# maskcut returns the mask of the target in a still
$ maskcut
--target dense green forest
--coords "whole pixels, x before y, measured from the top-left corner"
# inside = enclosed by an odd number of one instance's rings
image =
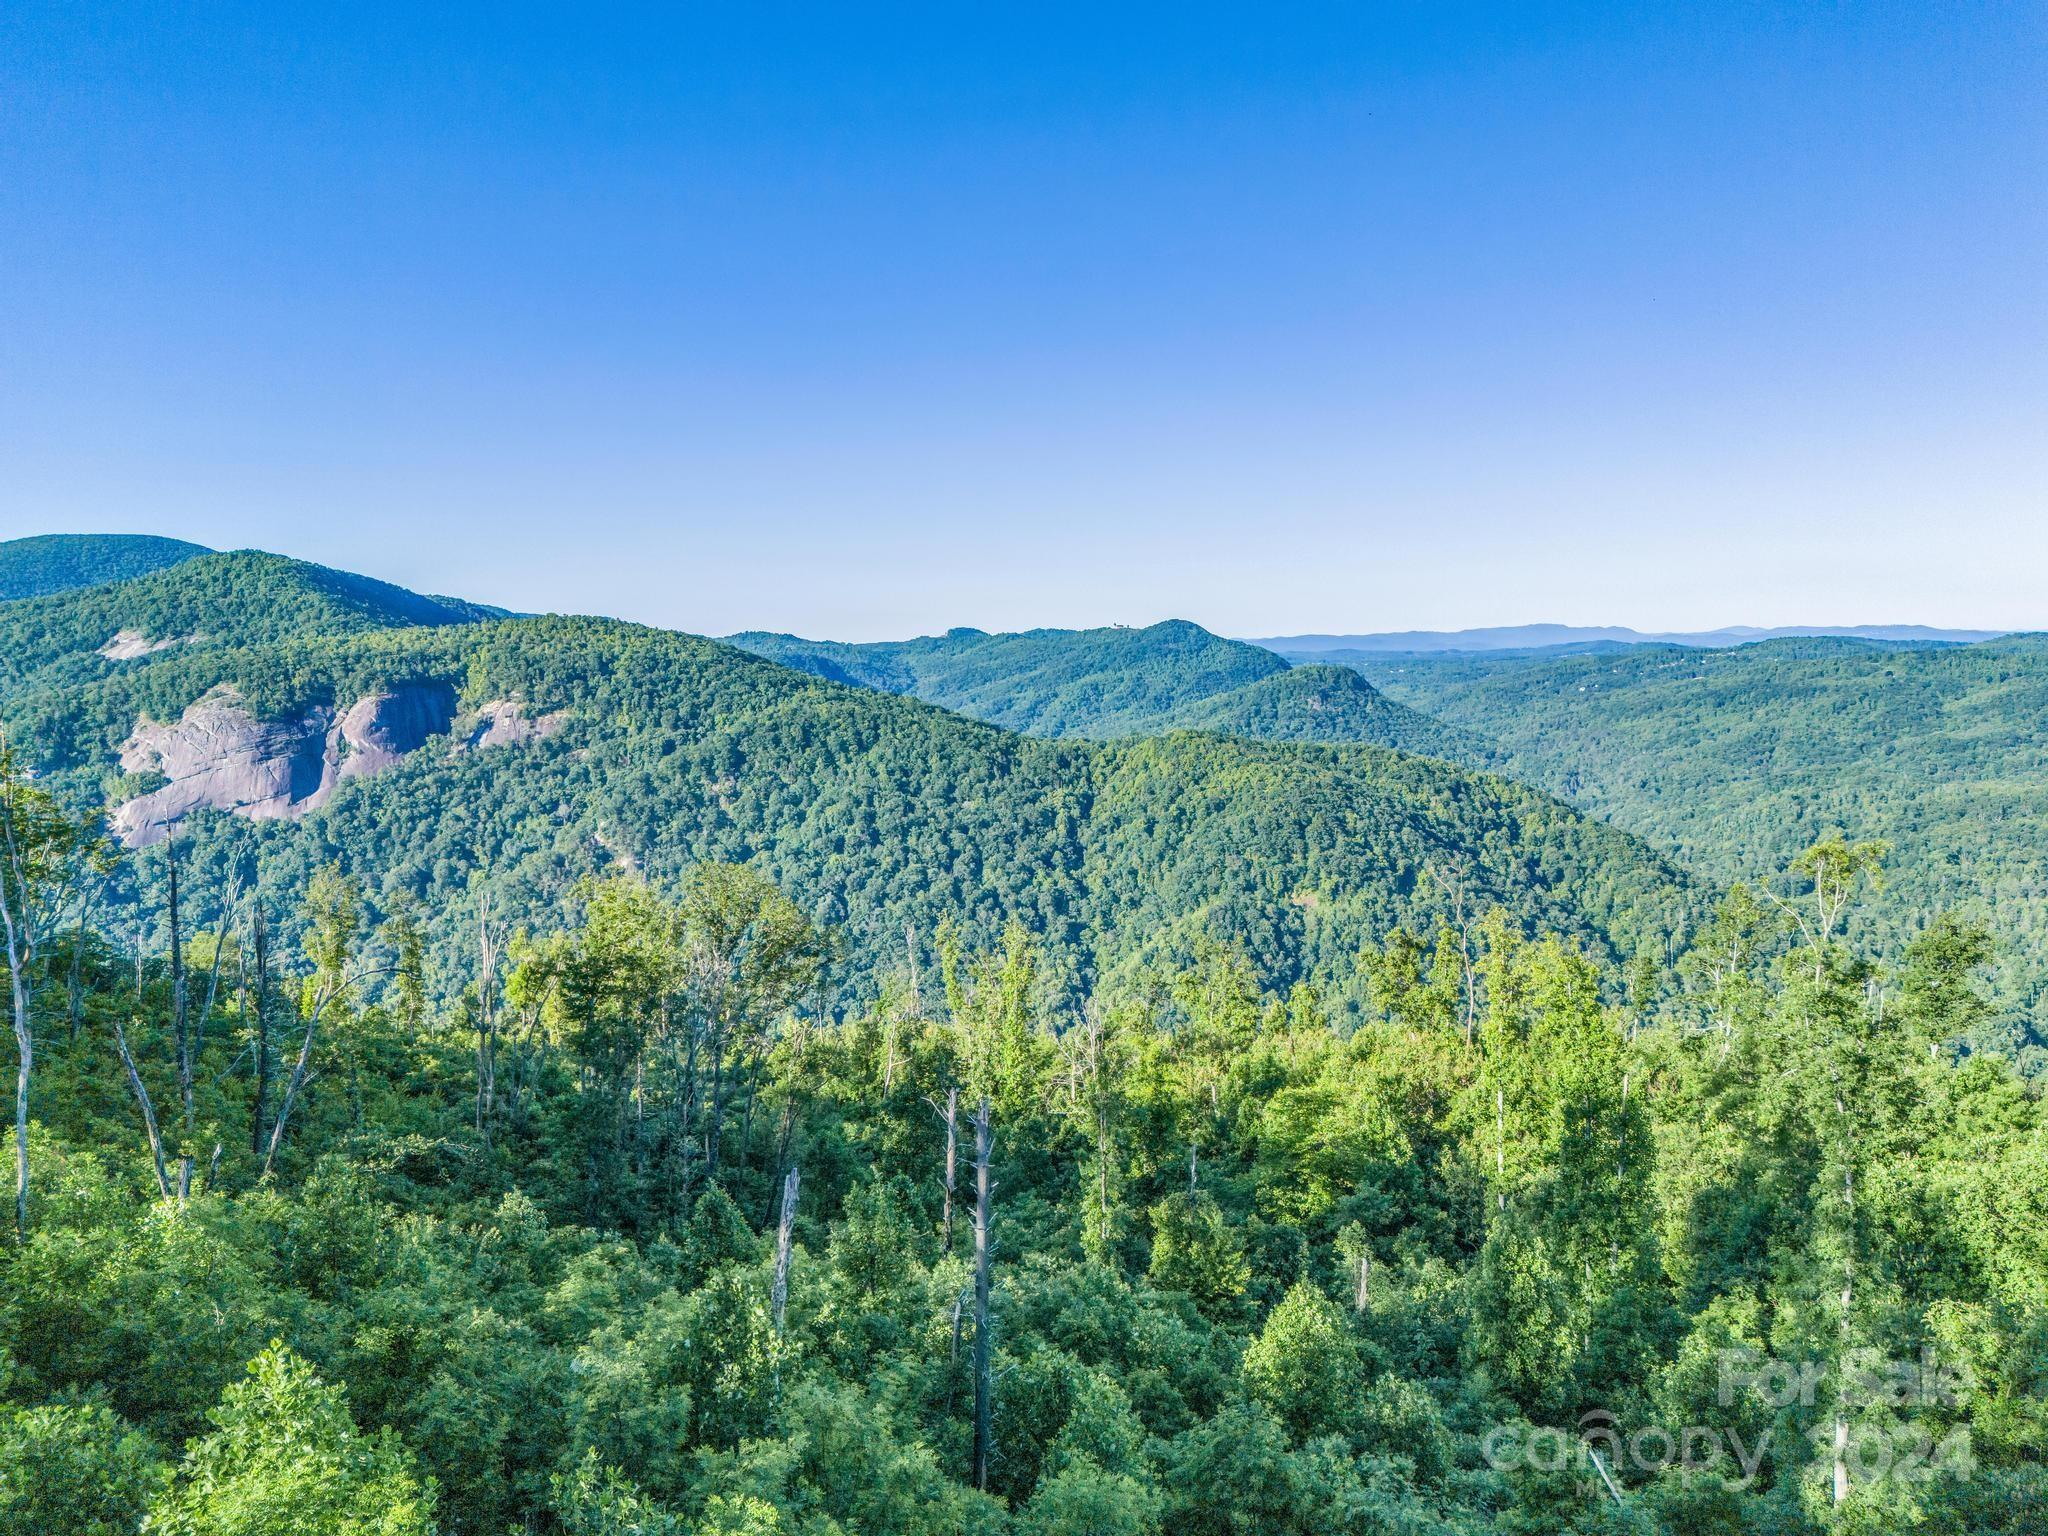
[[[44,535],[0,541],[0,601],[45,595],[140,576],[210,552],[203,546],[171,538],[141,535]]]
[[[968,628],[906,641],[857,644],[811,641],[785,635],[749,633],[732,636],[728,642],[786,665],[840,681],[910,695],[976,719],[1034,735],[1112,737],[1153,731],[1170,712],[1285,671],[1288,663],[1268,650],[1220,637],[1186,621],[1170,621],[1143,628],[1117,627],[1080,631],[1051,629],[998,635]]]
[[[877,958],[900,952],[907,923],[925,942],[948,915],[988,942],[1015,918],[1048,944],[1048,967],[1069,987],[1219,933],[1242,945],[1268,986],[1337,979],[1363,943],[1395,925],[1493,901],[1616,956],[1667,945],[1699,901],[1693,881],[1634,841],[1516,784],[1368,746],[1262,743],[1191,733],[1109,744],[1051,742],[1012,734],[903,698],[827,682],[704,640],[610,621],[554,618],[412,627],[407,604],[372,612],[333,599],[327,573],[264,555],[212,556],[144,580],[24,605],[53,652],[19,689],[0,689],[0,715],[26,760],[78,805],[123,801],[154,786],[151,774],[119,771],[120,745],[141,720],[171,721],[226,686],[257,721],[290,720],[396,687],[449,689],[459,708],[448,732],[374,778],[347,782],[323,809],[294,821],[198,814],[190,830],[208,891],[251,880],[284,899],[329,860],[436,913],[434,960],[460,947],[479,881],[533,922],[559,921],[563,897],[580,877],[626,867],[668,880],[702,859],[758,863],[815,913],[856,939],[842,982],[870,989]],[[208,625],[221,640],[113,662],[87,648],[103,629],[160,634],[163,612]],[[560,723],[545,739],[463,751],[479,711],[503,700]],[[124,877],[130,885],[161,878],[144,859]],[[1355,986],[1332,1005],[1360,1007]]]
[[[0,772],[6,927],[21,1061],[15,1235],[0,1257],[0,1531],[28,1533],[817,1533],[1418,1533],[2037,1532],[2048,1515],[2048,1151],[2041,1100],[1997,1057],[1947,1049],[1984,1013],[1982,930],[1948,920],[1889,958],[1847,944],[1841,919],[1875,871],[1870,848],[1823,844],[1762,895],[1735,891],[1674,965],[1645,950],[1619,970],[1491,910],[1430,932],[1393,931],[1354,959],[1369,1009],[1347,1026],[1310,984],[1271,992],[1236,945],[1217,939],[1070,999],[1022,924],[982,947],[942,924],[927,962],[907,952],[869,1004],[829,1001],[841,940],[750,865],[579,881],[558,929],[517,929],[484,905],[460,990],[434,994],[417,904],[374,918],[362,883],[330,866],[306,883],[300,943],[281,945],[264,902],[207,903],[167,880],[144,946],[83,924],[111,854],[10,758]]]
[[[912,696],[976,719],[1033,735],[1107,739],[1197,728],[1272,741],[1365,742],[1484,767],[1487,747],[1480,739],[1385,698],[1347,669],[1311,666],[1292,670],[1284,659],[1261,647],[1220,637],[1184,620],[1144,627],[992,634],[970,629],[902,642],[820,642],[761,632],[731,636],[728,642],[781,663],[836,681]]]
[[[1351,668],[1308,663],[1246,685],[1182,705],[1162,715],[1156,728],[1209,730],[1252,739],[1284,741],[1370,742],[1407,752],[1484,768],[1493,760],[1490,744],[1480,737],[1389,699]]]
[[[791,668],[730,645],[603,619],[522,617],[246,552],[0,607],[0,912],[16,1058],[12,1239],[0,1247],[0,1536],[468,1536],[1395,1536],[1820,1536],[2048,1531],[2048,1130],[2009,1003],[2037,961],[1990,887],[1915,870],[1925,848],[1835,800],[1796,843],[1767,815],[1702,878],[1550,794],[1480,770],[1498,758],[1590,806],[1586,783],[1552,779],[1536,744],[1581,728],[1586,705],[1530,687],[1521,731],[1390,670],[1384,694],[1341,668],[1300,666],[1190,627],[969,637],[920,657],[963,707],[939,709],[867,646]],[[2012,769],[2028,648],[2015,641],[1975,733],[1900,730],[1906,762]],[[1913,804],[1852,752],[1847,721],[1790,735],[1786,773],[1834,753],[1838,779]],[[1790,706],[1791,683],[1733,694],[1706,759]],[[1674,707],[1645,679],[1645,736]]]
[[[1940,910],[1967,907],[1989,924],[2002,950],[2000,1001],[2011,1049],[2026,1051],[2034,1071],[2048,1067],[2048,743],[2048,639],[2020,636],[1965,646],[1904,646],[1848,639],[1788,639],[1729,649],[1642,647],[1604,654],[1491,656],[1355,656],[1350,661],[1391,696],[1498,744],[1497,766],[1649,841],[1711,879],[1755,878],[1832,828],[1892,844],[1885,889],[1868,909],[1874,943],[1901,943]]]
[[[453,599],[428,597],[362,576],[258,552],[200,555],[136,579],[10,602],[0,608],[0,701],[39,690],[60,691],[135,672],[138,662],[160,661],[167,652],[209,652],[410,626],[443,626],[502,616],[502,610]]]

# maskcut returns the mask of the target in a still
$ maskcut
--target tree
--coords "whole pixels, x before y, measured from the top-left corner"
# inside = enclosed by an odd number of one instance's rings
[[[1367,1379],[1359,1345],[1342,1312],[1319,1288],[1304,1280],[1296,1282],[1270,1313],[1261,1332],[1244,1353],[1243,1372],[1246,1388],[1300,1441],[1316,1435],[1346,1432],[1360,1414]]]
[[[766,1032],[778,1015],[815,987],[829,952],[824,936],[768,877],[750,866],[712,863],[700,866],[692,875],[679,909],[688,944],[691,971],[711,1058],[712,1100],[705,1155],[707,1175],[717,1174],[728,1096],[725,1068],[728,1052],[741,1053],[734,1071],[747,1070],[751,1087],[753,1061],[765,1054]]]
[[[363,924],[361,885],[330,865],[316,876],[308,889],[306,952],[314,971],[306,980],[300,1007],[305,1022],[301,1046],[281,1098],[264,1155],[262,1170],[266,1176],[271,1173],[293,1112],[307,1083],[320,1022],[328,1010],[346,1011],[356,985],[390,967],[369,967],[352,958]]]
[[[415,1471],[411,1457],[388,1426],[367,1437],[357,1430],[340,1389],[322,1382],[309,1364],[280,1344],[274,1344],[249,1364],[247,1380],[230,1387],[212,1418],[214,1431],[190,1447],[171,1488],[152,1511],[149,1527],[154,1536],[311,1536],[315,1533],[347,1532],[354,1536],[433,1536],[435,1488]]]
[[[669,1511],[635,1488],[618,1468],[603,1465],[594,1447],[570,1474],[555,1474],[550,1481],[552,1507],[567,1536],[688,1536],[689,1526],[681,1517]]]
[[[133,1536],[167,1473],[150,1440],[127,1425],[102,1404],[54,1404],[32,1409],[0,1410],[0,1536]]]
[[[1805,898],[1789,900],[1767,891],[1767,896],[1796,923],[1813,962],[1816,983],[1821,980],[1825,956],[1836,939],[1836,931],[1865,885],[1882,890],[1884,861],[1890,848],[1882,839],[1849,843],[1836,831],[1802,852],[1786,870],[1787,879],[1807,886]]]
[[[77,878],[81,861],[98,848],[88,823],[68,817],[49,793],[39,787],[4,735],[0,735],[0,940],[4,942],[10,985],[11,1016],[18,1057],[15,1123],[17,1241],[27,1241],[30,1178],[28,1128],[35,1045],[31,1012],[34,969],[43,941],[53,929],[61,907]]]
[[[1148,1485],[1127,1474],[1106,1471],[1084,1457],[1075,1459],[1042,1481],[1028,1502],[1018,1513],[1012,1528],[1020,1536],[1151,1536],[1160,1529],[1161,1499]]]
[[[993,1448],[991,1222],[994,1184],[991,1177],[992,1138],[990,1101],[984,1095],[973,1115],[975,1192],[973,1231],[974,1260],[973,1437],[973,1485],[979,1490],[986,1491]]]
[[[1151,1282],[1162,1290],[1178,1290],[1192,1297],[1210,1316],[1223,1317],[1234,1311],[1252,1278],[1240,1233],[1227,1222],[1217,1201],[1206,1192],[1176,1192],[1152,1207],[1153,1244],[1149,1270]]]

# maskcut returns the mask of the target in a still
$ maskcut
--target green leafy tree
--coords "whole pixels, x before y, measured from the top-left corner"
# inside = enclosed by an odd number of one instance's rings
[[[1244,1353],[1243,1372],[1246,1388],[1298,1439],[1348,1431],[1363,1413],[1367,1371],[1360,1344],[1343,1312],[1318,1288],[1304,1279],[1290,1288]]]
[[[150,1439],[121,1422],[105,1405],[52,1405],[32,1409],[0,1410],[0,1536],[129,1536],[136,1531],[168,1472]]]
[[[214,1417],[215,1431],[191,1445],[171,1487],[151,1512],[148,1527],[153,1536],[323,1536],[344,1531],[370,1536],[430,1536],[434,1529],[434,1486],[415,1472],[410,1455],[388,1428],[368,1437],[357,1430],[340,1389],[322,1382],[309,1364],[278,1344],[251,1361],[247,1381],[230,1388]]]

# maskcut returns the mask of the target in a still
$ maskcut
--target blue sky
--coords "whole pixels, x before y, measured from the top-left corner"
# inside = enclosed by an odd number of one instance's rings
[[[29,4],[0,12],[0,534],[118,528],[261,546],[517,607],[601,611],[712,633],[759,626],[846,637],[1189,617],[1234,634],[1570,621],[1671,628],[1792,622],[2048,625],[2048,5],[1676,5],[343,7]]]

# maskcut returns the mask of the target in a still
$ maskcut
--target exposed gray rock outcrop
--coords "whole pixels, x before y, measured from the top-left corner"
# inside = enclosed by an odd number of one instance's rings
[[[140,631],[122,628],[97,653],[106,659],[118,661],[135,659],[162,651],[182,643],[189,644],[196,640],[197,636],[169,637],[153,641]]]
[[[292,720],[258,720],[232,690],[219,689],[194,702],[175,724],[140,723],[122,748],[121,766],[130,773],[161,772],[169,782],[120,806],[113,817],[114,832],[127,847],[158,843],[195,810],[215,809],[255,819],[296,818],[324,804],[342,780],[373,775],[392,766],[434,736],[447,733],[454,716],[454,692],[444,684],[409,684],[362,698],[338,716],[319,706]]]
[[[529,718],[521,701],[500,699],[487,702],[478,708],[473,723],[459,744],[460,749],[475,749],[522,744],[552,737],[567,720],[563,713],[555,712]]]

